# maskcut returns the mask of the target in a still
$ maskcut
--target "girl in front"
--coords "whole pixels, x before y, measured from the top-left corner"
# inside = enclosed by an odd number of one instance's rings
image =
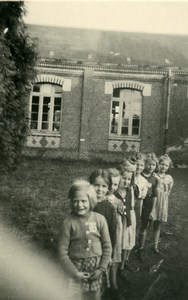
[[[171,175],[167,174],[171,168],[172,166],[172,162],[170,158],[167,154],[165,154],[159,158],[159,170],[157,175],[158,181],[158,195],[152,214],[153,223],[154,235],[154,252],[159,254],[158,245],[160,234],[161,221],[162,222],[167,222],[168,212],[168,208],[169,196],[171,192],[173,185],[173,179]]]
[[[144,257],[143,255],[146,238],[147,233],[147,229],[149,226],[151,222],[153,217],[152,218],[153,211],[157,197],[157,191],[158,181],[156,177],[155,173],[157,170],[158,164],[158,160],[155,154],[151,153],[146,155],[145,166],[145,168],[143,172],[142,171],[142,175],[148,182],[148,188],[146,196],[144,200],[143,199],[143,204],[141,218],[141,226],[139,234],[138,257],[142,263],[144,261]]]
[[[74,182],[68,194],[72,211],[71,215],[64,219],[59,241],[59,251],[60,257],[63,267],[69,278],[69,284],[70,298],[80,300],[101,300],[101,289],[103,282],[102,275],[106,270],[110,260],[112,251],[108,228],[105,218],[99,214],[92,211],[97,203],[97,199],[95,191],[92,185],[88,182],[84,180],[79,180]]]

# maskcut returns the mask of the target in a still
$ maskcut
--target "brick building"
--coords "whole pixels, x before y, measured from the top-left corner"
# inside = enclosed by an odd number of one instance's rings
[[[26,155],[42,155],[50,157],[59,157],[71,159],[85,159],[100,158],[106,160],[116,160],[124,155],[128,151],[153,151],[159,154],[165,152],[168,147],[177,145],[188,138],[188,131],[186,126],[188,119],[188,73],[186,67],[188,60],[184,59],[184,68],[176,67],[168,62],[168,66],[152,65],[153,55],[148,56],[148,65],[141,65],[137,57],[133,58],[128,56],[122,57],[121,52],[106,50],[108,53],[113,52],[113,60],[101,54],[97,57],[97,51],[93,52],[84,45],[82,50],[86,52],[87,59],[81,58],[75,58],[76,53],[71,52],[67,60],[58,53],[55,41],[56,50],[45,42],[44,31],[40,39],[41,47],[40,51],[41,58],[36,69],[37,75],[32,85],[29,108],[30,118],[30,130],[25,151]],[[130,60],[138,63],[130,66]],[[79,43],[79,54],[83,53]],[[65,52],[62,44],[58,48]],[[122,47],[120,41],[118,50]],[[37,33],[36,26],[33,31]],[[176,59],[175,55],[171,60]],[[49,54],[47,58],[45,52]],[[121,63],[126,60],[126,64]]]

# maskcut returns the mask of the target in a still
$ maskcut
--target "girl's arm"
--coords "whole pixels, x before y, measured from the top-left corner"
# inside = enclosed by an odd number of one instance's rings
[[[149,218],[151,221],[153,218],[153,212],[157,201],[157,197],[154,197],[153,199],[153,203],[151,211]]]
[[[110,221],[108,225],[109,226],[110,240],[111,238],[112,250],[115,247],[117,238],[117,216],[116,211],[113,205],[110,202],[111,206],[109,210],[110,210]]]
[[[111,258],[112,250],[111,242],[109,232],[107,223],[105,218],[102,216],[101,231],[101,237],[102,255],[100,265],[99,269],[100,268],[102,270],[106,270],[109,264]]]
[[[71,228],[70,221],[69,223],[67,218],[66,220],[64,220],[62,227],[62,229],[59,236],[59,252],[60,260],[65,271],[72,277],[79,277],[78,271],[76,267],[74,265],[69,257],[68,253],[70,241],[71,235],[70,237],[71,232]]]
[[[174,182],[171,176],[171,180],[168,187],[168,194],[169,196],[173,187]]]

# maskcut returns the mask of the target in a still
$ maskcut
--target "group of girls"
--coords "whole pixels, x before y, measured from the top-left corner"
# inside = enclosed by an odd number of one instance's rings
[[[114,291],[118,291],[117,276],[117,270],[124,277],[126,277],[126,270],[132,271],[129,261],[130,254],[133,247],[137,247],[138,258],[143,261],[144,248],[146,239],[147,229],[152,221],[153,222],[154,236],[153,251],[158,254],[159,252],[158,245],[160,233],[160,224],[167,221],[168,209],[168,197],[171,191],[173,184],[173,179],[168,173],[172,165],[172,162],[168,155],[163,155],[158,159],[154,153],[145,155],[140,153],[135,156],[125,160],[117,168],[103,169],[99,169],[92,172],[88,180],[78,179],[74,181],[69,191],[68,197],[70,200],[71,214],[64,219],[60,233],[59,244],[60,259],[64,270],[69,278],[69,285],[70,299],[93,300],[100,300],[105,288],[109,287]]]

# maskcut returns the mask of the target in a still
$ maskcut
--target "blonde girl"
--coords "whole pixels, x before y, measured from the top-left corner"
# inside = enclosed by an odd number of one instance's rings
[[[112,250],[107,223],[104,217],[98,213],[92,212],[97,203],[96,193],[92,185],[88,182],[84,180],[76,180],[73,184],[69,192],[68,197],[70,201],[71,211],[70,215],[64,219],[61,231],[60,230],[59,249],[60,258],[63,268],[69,279],[69,299],[90,300],[101,300],[101,288],[103,283],[102,279],[102,275],[106,270],[110,260]]]
[[[152,212],[153,225],[154,229],[154,252],[159,254],[158,245],[160,234],[161,221],[162,222],[167,222],[168,212],[168,208],[169,196],[171,192],[173,185],[173,180],[172,176],[167,173],[171,170],[172,165],[172,161],[169,156],[166,154],[159,158],[159,170],[157,174],[158,182],[158,195],[154,208]]]

